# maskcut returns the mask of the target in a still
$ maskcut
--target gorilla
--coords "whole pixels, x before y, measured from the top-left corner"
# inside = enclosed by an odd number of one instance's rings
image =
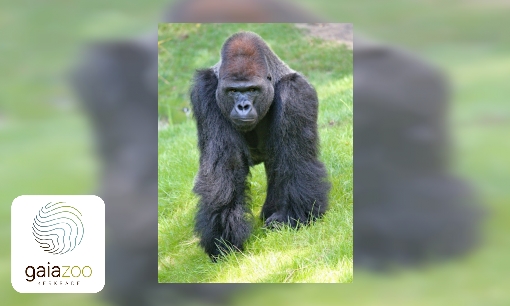
[[[249,236],[252,228],[250,220],[251,213],[247,205],[247,179],[249,167],[264,162],[267,179],[267,194],[261,215],[266,227],[271,228],[284,224],[294,227],[307,224],[323,215],[327,209],[330,185],[324,165],[318,159],[318,140],[317,124],[318,100],[316,92],[304,76],[288,67],[257,34],[250,32],[239,32],[228,38],[221,49],[221,58],[217,64],[209,68],[196,71],[190,95],[198,132],[198,145],[200,153],[199,170],[193,190],[200,198],[195,223],[195,231],[200,238],[200,244],[213,261],[220,255],[233,250],[243,251],[243,245]]]

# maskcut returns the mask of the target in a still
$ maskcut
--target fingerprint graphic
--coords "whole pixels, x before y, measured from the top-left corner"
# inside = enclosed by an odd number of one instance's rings
[[[50,202],[40,209],[35,217],[32,228],[35,241],[39,243],[41,248],[45,251],[54,254],[64,254],[73,250],[81,243],[84,233],[84,228],[81,219],[82,215],[78,209],[63,202],[54,203]]]

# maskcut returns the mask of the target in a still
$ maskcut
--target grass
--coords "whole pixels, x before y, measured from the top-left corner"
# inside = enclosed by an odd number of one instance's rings
[[[170,125],[159,133],[159,282],[258,282],[262,283],[301,282],[351,282],[353,277],[352,246],[352,103],[353,96],[352,51],[338,44],[308,37],[289,24],[243,24],[209,25],[185,24],[174,25],[160,24],[159,29],[159,102],[158,106],[160,117],[167,118]],[[321,160],[325,163],[333,186],[330,195],[330,209],[323,219],[308,227],[297,230],[286,227],[276,231],[265,230],[258,218],[266,193],[266,180],[262,164],[252,168],[250,182],[251,208],[255,217],[255,230],[246,244],[244,252],[231,253],[216,264],[211,263],[208,257],[198,245],[198,239],[193,233],[193,220],[198,199],[192,192],[193,181],[198,169],[198,155],[195,123],[181,110],[189,105],[188,90],[194,69],[211,66],[218,61],[219,50],[226,37],[240,30],[251,30],[262,36],[279,56],[294,69],[303,73],[315,87],[319,96],[319,131],[321,139]]]

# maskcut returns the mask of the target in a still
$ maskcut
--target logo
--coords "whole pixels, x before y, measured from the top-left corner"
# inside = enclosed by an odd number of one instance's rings
[[[35,240],[45,252],[56,254],[64,254],[75,249],[82,241],[84,232],[83,222],[81,220],[82,215],[78,209],[63,202],[50,203],[41,208],[35,217],[32,227]]]
[[[14,289],[21,293],[93,293],[101,291],[104,285],[105,274],[104,253],[105,244],[104,215],[104,203],[98,196],[82,195],[70,196],[21,196],[15,199],[11,207],[11,282]]]

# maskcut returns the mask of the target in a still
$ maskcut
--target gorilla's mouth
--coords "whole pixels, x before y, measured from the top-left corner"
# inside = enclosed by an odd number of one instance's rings
[[[254,127],[256,122],[256,118],[237,118],[239,119],[234,119],[232,120],[237,129],[245,131],[246,130],[250,130]]]
[[[241,119],[235,119],[233,120],[236,125],[250,125],[256,121],[256,119],[254,118],[245,118]]]

